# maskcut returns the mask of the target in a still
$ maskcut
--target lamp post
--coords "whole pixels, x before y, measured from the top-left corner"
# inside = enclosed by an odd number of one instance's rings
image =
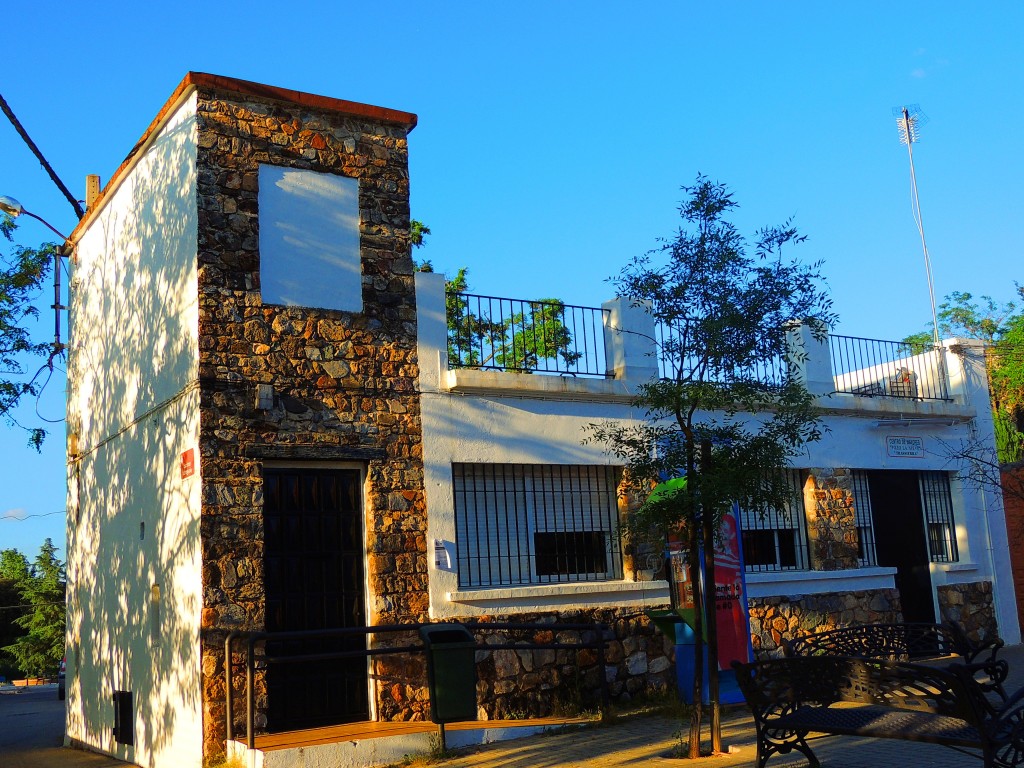
[[[60,311],[68,308],[61,303],[60,290],[60,283],[61,257],[64,253],[66,247],[70,245],[68,237],[59,231],[43,218],[25,209],[20,202],[11,197],[0,196],[0,211],[16,218],[21,215],[26,215],[40,222],[63,240],[61,246],[56,249],[54,255],[54,302],[51,306],[55,311],[53,357],[62,352],[65,347],[60,340]]]

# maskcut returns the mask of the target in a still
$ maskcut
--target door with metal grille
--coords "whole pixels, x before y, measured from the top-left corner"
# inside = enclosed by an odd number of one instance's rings
[[[929,566],[929,557],[918,472],[887,470],[864,472],[869,485],[878,566],[896,567],[895,584],[900,593],[904,621],[931,623],[935,621],[932,585]]]
[[[364,544],[360,470],[355,469],[268,468],[264,470],[264,577],[266,596],[266,628],[268,632],[317,630],[364,626],[366,622],[364,579]],[[271,662],[267,668],[268,728],[272,733],[369,719],[367,660],[359,656],[311,662]],[[365,635],[361,635],[325,640],[274,641],[266,645],[269,658],[365,649]]]

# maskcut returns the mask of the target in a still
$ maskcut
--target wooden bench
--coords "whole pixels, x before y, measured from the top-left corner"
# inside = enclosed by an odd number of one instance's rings
[[[983,690],[996,693],[1002,700],[1007,699],[1003,685],[1009,673],[1007,661],[995,658],[1005,643],[997,637],[978,643],[972,641],[958,625],[952,622],[941,624],[919,623],[899,623],[854,625],[807,635],[783,642],[784,653],[789,657],[824,655],[866,658],[896,661],[926,662],[932,665],[960,662],[970,669]]]
[[[992,704],[967,668],[960,666],[943,668],[886,660],[819,655],[772,659],[749,664],[733,663],[737,680],[755,720],[758,746],[757,767],[763,768],[770,757],[796,750],[805,756],[812,768],[820,765],[808,743],[808,734],[851,735],[924,742],[942,745],[982,759],[985,768],[1007,768],[1024,765],[1024,688],[998,707]]]

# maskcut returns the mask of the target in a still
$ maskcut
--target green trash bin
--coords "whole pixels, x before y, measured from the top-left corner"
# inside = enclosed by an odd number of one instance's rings
[[[432,722],[439,724],[462,721],[473,721],[477,719],[476,693],[476,672],[475,655],[477,647],[473,636],[462,624],[448,623],[421,626],[419,630],[426,649],[428,680]]]

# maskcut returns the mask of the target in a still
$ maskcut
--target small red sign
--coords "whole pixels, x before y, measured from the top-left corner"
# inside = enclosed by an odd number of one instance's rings
[[[195,471],[194,453],[194,449],[191,448],[182,453],[180,467],[182,479],[187,478],[193,475]]]

